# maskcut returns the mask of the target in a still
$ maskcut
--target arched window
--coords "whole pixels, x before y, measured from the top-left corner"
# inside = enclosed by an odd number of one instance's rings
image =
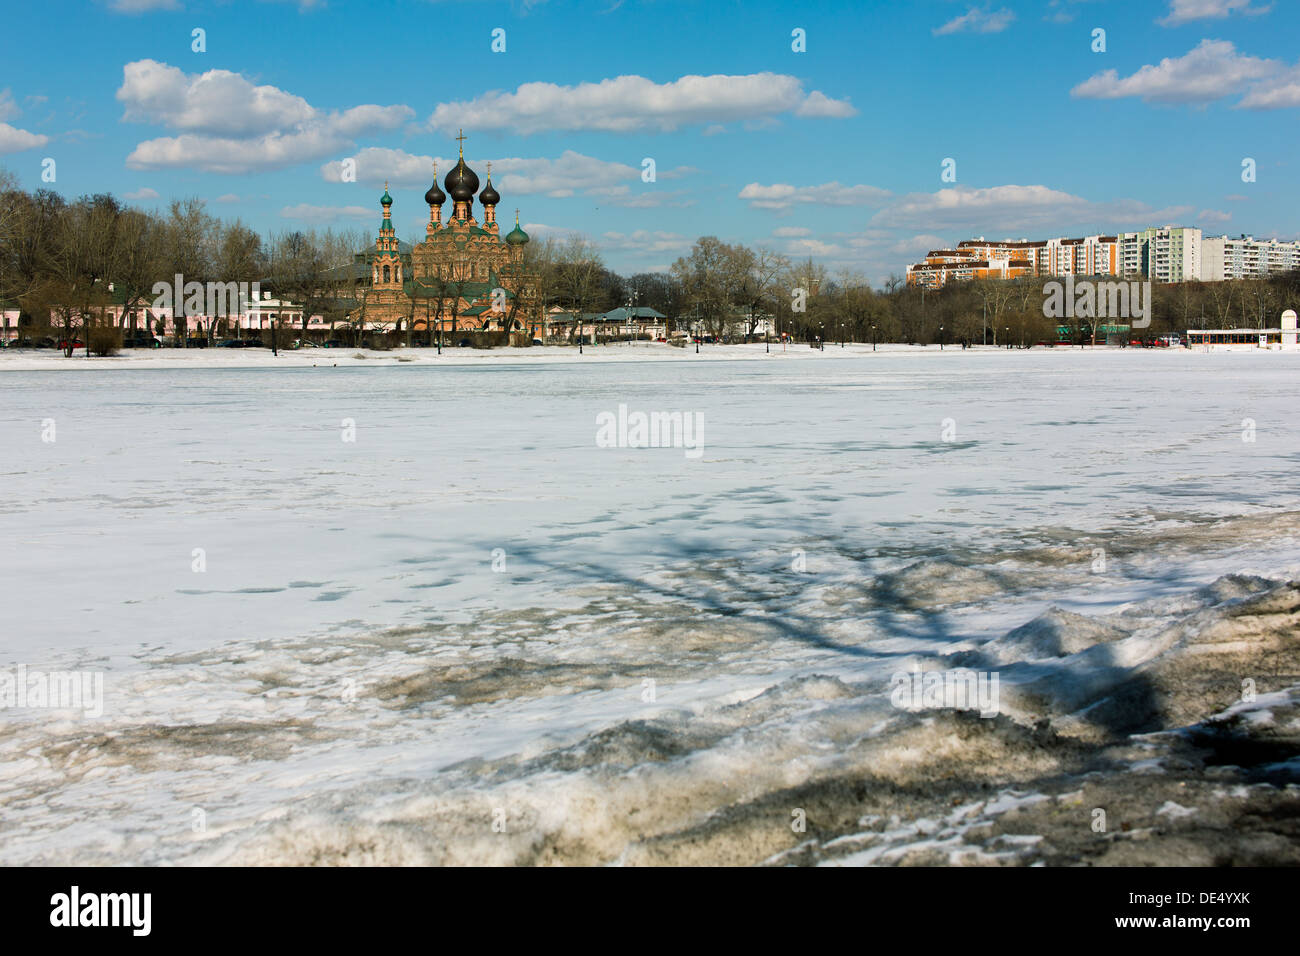
[[[383,268],[383,281],[387,283],[391,281],[390,276],[390,268],[387,264]]]

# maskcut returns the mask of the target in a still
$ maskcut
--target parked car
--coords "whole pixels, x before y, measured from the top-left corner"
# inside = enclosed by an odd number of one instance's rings
[[[228,339],[218,343],[217,347],[224,348],[240,348],[244,347],[244,343],[237,339]]]
[[[127,331],[123,333],[123,347],[130,348],[161,348],[162,344],[160,340],[153,335],[145,331],[137,330],[134,333]]]
[[[74,349],[83,348],[85,347],[83,342],[79,339],[74,338],[70,343],[68,339],[60,339],[57,347],[62,350],[70,347]]]
[[[534,346],[540,346],[544,344],[542,340],[537,338],[533,338],[530,343]]]
[[[330,339],[325,342],[323,347],[328,348],[344,348],[348,347],[342,340],[336,339]]]

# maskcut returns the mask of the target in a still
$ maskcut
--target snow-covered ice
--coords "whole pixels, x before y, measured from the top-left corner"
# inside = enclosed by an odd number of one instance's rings
[[[103,671],[104,716],[34,707],[0,709],[0,863],[666,862],[845,863],[1165,862],[1139,834],[1177,832],[1180,860],[1190,839],[1211,861],[1286,858],[1267,822],[1295,795],[1300,505],[1296,354],[1163,351],[764,350],[762,345],[695,353],[661,346],[478,353],[135,354],[117,360],[0,355],[3,619],[0,669]],[[916,667],[995,669],[1001,677],[1001,715],[901,711],[889,703],[890,674]],[[704,420],[704,450],[597,447],[596,417],[623,404],[636,411],[697,413]],[[1262,823],[1223,846],[1223,823],[1244,807]],[[1089,826],[1099,800],[1109,807],[1110,831]],[[1242,701],[1244,679],[1257,684],[1258,702]]]

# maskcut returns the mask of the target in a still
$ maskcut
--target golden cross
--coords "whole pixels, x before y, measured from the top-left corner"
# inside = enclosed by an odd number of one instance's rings
[[[466,138],[463,134],[463,129],[457,131],[459,134],[456,138],[460,144],[459,151],[460,151],[460,155],[463,159],[463,142]]]

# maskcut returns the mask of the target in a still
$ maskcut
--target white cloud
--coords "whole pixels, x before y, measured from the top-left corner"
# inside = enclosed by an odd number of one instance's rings
[[[837,257],[845,255],[847,251],[842,245],[811,238],[789,239],[785,244],[785,252],[791,256],[804,257],[810,256],[829,257]]]
[[[1260,80],[1278,77],[1282,68],[1280,62],[1238,54],[1232,42],[1206,39],[1182,57],[1162,59],[1158,65],[1145,65],[1132,75],[1121,79],[1113,68],[1097,74],[1070,90],[1072,96],[1083,98],[1112,99],[1137,96],[1148,102],[1173,103],[1206,103],[1243,92]],[[1252,105],[1263,106],[1262,100]]]
[[[773,230],[772,235],[778,238],[800,238],[812,235],[812,230],[805,227],[780,227]]]
[[[289,134],[273,133],[251,139],[184,134],[180,136],[160,138],[139,143],[126,159],[126,167],[133,169],[191,168],[210,172],[232,174],[241,174],[293,165],[345,149],[351,145],[350,140],[318,131]]]
[[[493,160],[494,173],[499,170],[502,174],[497,181],[501,189],[516,194],[542,194],[554,197],[570,196],[580,189],[587,192],[591,192],[640,179],[640,167],[597,159],[567,149],[561,156],[555,159],[543,158],[505,158]]]
[[[214,201],[215,203],[230,204],[237,203],[242,201],[239,195],[232,193],[227,193],[217,197]]]
[[[1144,203],[1125,199],[1103,202],[1096,202],[1041,185],[1009,185],[985,188],[953,187],[930,193],[913,193],[900,197],[875,214],[869,222],[873,227],[884,229],[940,228],[965,231],[974,230],[979,234],[1000,233],[1004,235],[1027,236],[1040,232],[1059,235],[1080,230],[1110,229],[1177,220],[1190,215],[1196,207],[1180,206],[1155,209]]]
[[[1015,20],[1015,13],[1006,7],[993,11],[987,6],[983,8],[971,7],[966,13],[951,20],[932,31],[935,35],[944,35],[965,32],[986,34],[1002,32]]]
[[[42,134],[36,134],[13,126],[2,121],[18,117],[22,111],[14,100],[10,88],[0,89],[0,154],[22,151],[43,146],[49,142],[49,137]]]
[[[455,159],[412,154],[400,149],[381,147],[367,147],[358,151],[350,157],[354,161],[357,181],[374,186],[387,181],[396,187],[425,189],[432,181],[434,159],[438,164],[440,181],[455,164]],[[331,160],[320,167],[321,176],[326,182],[343,183],[343,160]]]
[[[1300,68],[1294,68],[1280,72],[1277,76],[1256,85],[1236,104],[1236,108],[1247,109],[1270,109],[1291,108],[1300,106]]]
[[[634,230],[630,235],[612,231],[604,233],[600,238],[600,246],[609,250],[643,252],[641,253],[685,251],[690,248],[694,240],[678,233],[663,231]]]
[[[369,132],[396,128],[415,114],[408,106],[362,105],[338,112],[315,109],[306,100],[272,86],[256,86],[241,75],[223,69],[188,75],[176,67],[148,59],[125,64],[123,83],[115,95],[124,105],[124,120],[159,124],[182,133],[140,143],[126,160],[129,168],[189,167],[213,172],[240,173],[297,164],[351,148],[356,137]]]
[[[158,10],[180,10],[181,6],[178,0],[111,0],[109,7],[118,13],[137,14]]]
[[[1261,7],[1253,7],[1250,0],[1170,0],[1169,14],[1157,22],[1165,26],[1176,26],[1197,20],[1225,18],[1234,12],[1252,16],[1267,13],[1272,9],[1272,5]]]
[[[478,130],[506,130],[525,135],[559,130],[646,131],[672,131],[681,126],[770,119],[786,113],[809,116],[847,116],[857,112],[845,101],[835,101],[816,90],[806,95],[799,78],[767,72],[747,75],[689,75],[661,84],[634,74],[568,86],[545,82],[524,83],[513,92],[492,91],[468,101],[439,103],[429,118],[429,128],[448,131],[461,127]]]
[[[46,145],[49,141],[49,137],[41,134],[34,134],[24,130],[16,128],[6,123],[0,122],[0,154],[21,151]]]
[[[533,238],[553,237],[562,238],[572,235],[583,235],[579,230],[540,223],[523,223],[521,228]]]
[[[855,116],[858,111],[846,100],[834,100],[819,91],[813,91],[795,111],[796,115],[803,117],[845,118]]]
[[[651,186],[635,190],[626,185],[620,185],[586,190],[584,194],[599,199],[602,203],[628,208],[654,208],[664,206],[682,208],[696,204],[696,200],[687,198],[686,190],[668,190]]]
[[[1196,217],[1198,221],[1215,223],[1224,223],[1229,221],[1233,218],[1231,213],[1210,209],[1203,209],[1198,213]]]
[[[921,256],[930,250],[944,247],[948,243],[944,238],[933,234],[920,234],[897,240],[888,246],[888,250],[892,253],[910,258]]]
[[[868,185],[844,186],[837,181],[813,186],[796,186],[788,184],[763,185],[758,183],[750,183],[740,191],[738,198],[748,201],[753,208],[779,210],[787,210],[797,203],[836,206],[880,205],[892,195],[889,191]]]
[[[352,206],[334,207],[313,205],[304,203],[282,208],[279,214],[281,218],[309,222],[328,222],[343,219],[367,219],[379,215],[377,208],[369,208],[361,206]]]
[[[254,135],[301,124],[316,118],[317,113],[306,100],[271,86],[256,86],[237,73],[216,68],[201,74],[186,75],[180,68],[148,59],[127,63],[123,69],[123,83],[116,93],[116,99],[125,105],[123,120],[154,123],[178,130],[231,135]]]
[[[563,198],[579,194],[591,196],[611,204],[632,208],[645,208],[664,205],[685,205],[684,192],[641,183],[641,168],[630,164],[598,159],[567,149],[559,158],[504,157],[491,159],[493,184],[508,202],[511,197],[534,195]],[[401,149],[371,147],[360,150],[353,156],[358,180],[375,186],[385,181],[396,187],[425,189],[432,180],[433,156],[411,154]],[[343,160],[332,160],[321,167],[322,178],[328,182],[342,182]],[[694,171],[692,167],[682,166],[659,173],[659,178],[669,180],[680,178]],[[488,160],[470,163],[482,183],[486,181]],[[440,182],[454,165],[455,160],[438,157]]]
[[[159,199],[160,195],[157,191],[149,187],[142,187],[141,189],[131,192],[124,193],[124,199],[139,201]]]

